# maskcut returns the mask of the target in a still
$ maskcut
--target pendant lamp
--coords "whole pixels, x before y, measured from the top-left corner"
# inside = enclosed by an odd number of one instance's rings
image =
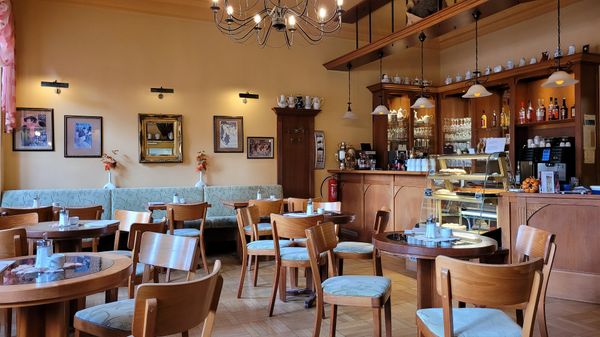
[[[384,95],[380,94],[380,105],[379,105],[375,108],[371,114],[372,115],[386,115],[390,114],[390,112],[388,108],[384,105],[383,100],[383,96]],[[382,63],[383,53],[384,52],[380,53],[380,66],[379,64],[380,71],[379,78],[381,82],[382,76]]]
[[[419,35],[419,39],[421,43],[421,86],[420,84],[421,91],[420,96],[410,108],[417,109],[433,108],[434,104],[430,100],[425,97],[424,92],[425,85],[424,84],[424,49],[423,45],[425,38],[426,40],[426,36],[422,31]]]
[[[350,62],[347,66],[348,72],[348,100],[347,104],[348,104],[347,110],[343,115],[343,119],[353,120],[357,119],[357,118],[356,114],[352,111],[351,106],[351,89],[350,84],[351,86],[350,75],[351,66]]]
[[[481,72],[478,67],[478,21],[480,17],[481,13],[478,9],[473,14],[475,21],[475,71],[473,72],[475,80],[474,84],[472,85],[462,97],[465,98],[477,98],[484,97],[492,95],[479,81],[479,77],[481,76]]]
[[[550,77],[540,86],[547,88],[560,87],[564,87],[568,86],[573,85],[579,82],[579,81],[575,79],[565,71],[563,69],[560,64],[560,61],[563,55],[562,54],[560,35],[561,31],[560,12],[560,0],[557,0],[557,34],[558,38],[557,42],[557,48],[555,52],[556,67],[556,71],[550,75]]]

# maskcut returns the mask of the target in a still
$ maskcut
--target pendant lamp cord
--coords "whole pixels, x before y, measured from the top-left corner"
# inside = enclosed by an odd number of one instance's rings
[[[382,52],[380,52],[380,60],[379,64],[380,76],[380,82],[383,78],[382,77],[382,60],[384,55],[382,50]],[[380,94],[380,105],[384,105],[383,102],[383,96],[384,95]]]
[[[424,97],[424,89],[425,85],[424,80],[424,41],[426,38],[426,36],[422,31],[419,36],[419,38],[421,45],[421,86],[420,84],[421,90],[421,97]]]
[[[476,63],[475,72],[475,83],[478,84],[478,79],[480,75],[478,64],[478,25],[479,13],[477,10],[474,14],[475,20],[475,43],[476,55],[475,59]]]
[[[558,54],[554,56],[557,60],[557,70],[560,70],[560,59],[562,58],[561,41],[561,16],[560,12],[561,8],[560,4],[560,0],[557,0],[557,31],[558,37],[557,42],[558,40],[557,50]]]
[[[349,62],[347,66],[348,72],[348,105],[352,104],[351,103],[351,79],[350,75],[351,65]]]

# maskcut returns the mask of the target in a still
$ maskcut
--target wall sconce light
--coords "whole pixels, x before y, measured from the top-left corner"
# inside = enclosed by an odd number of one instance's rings
[[[56,94],[60,94],[61,92],[61,88],[69,88],[69,83],[65,82],[59,82],[55,80],[55,81],[52,82],[48,81],[42,81],[41,84],[42,87],[49,87],[56,88]]]
[[[174,89],[170,88],[163,88],[162,86],[159,88],[152,88],[149,90],[153,93],[159,93],[158,97],[159,99],[163,99],[165,93],[172,94],[174,93]]]
[[[259,99],[259,94],[255,94],[247,92],[245,93],[239,93],[239,97],[242,98],[242,102],[245,104],[246,104],[248,99]]]

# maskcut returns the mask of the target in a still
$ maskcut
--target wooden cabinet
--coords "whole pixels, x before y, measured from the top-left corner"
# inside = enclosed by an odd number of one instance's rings
[[[313,196],[314,184],[314,164],[315,160],[314,131],[314,117],[321,111],[310,109],[272,108],[277,115],[277,166],[278,184],[283,185],[283,197],[291,197],[308,198]]]

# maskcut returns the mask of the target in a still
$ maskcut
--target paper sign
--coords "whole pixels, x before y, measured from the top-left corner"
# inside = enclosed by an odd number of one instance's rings
[[[592,115],[584,114],[583,131],[583,140],[584,160],[584,164],[595,164],[596,139],[596,116]]]
[[[501,137],[503,138],[487,138],[486,140],[486,144],[485,153],[490,154],[492,153],[503,152],[505,151],[506,141],[506,137]]]

